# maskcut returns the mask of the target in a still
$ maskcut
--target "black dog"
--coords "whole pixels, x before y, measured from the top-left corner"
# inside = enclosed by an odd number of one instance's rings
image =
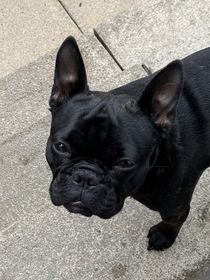
[[[46,156],[53,173],[53,178],[50,188],[51,201],[57,206],[64,205],[70,212],[82,214],[86,216],[96,215],[102,218],[110,218],[122,209],[125,198],[130,196],[152,209],[159,212],[163,220],[151,228],[148,235],[149,239],[149,249],[161,250],[170,247],[174,242],[180,229],[187,217],[190,209],[190,203],[195,186],[203,172],[210,163],[210,48],[198,52],[182,60],[175,60],[159,71],[149,76],[108,92],[90,91],[87,84],[85,68],[79,49],[73,37],[68,37],[61,46],[57,56],[54,81],[50,102],[50,106],[52,114],[52,124],[50,136],[47,145]]]

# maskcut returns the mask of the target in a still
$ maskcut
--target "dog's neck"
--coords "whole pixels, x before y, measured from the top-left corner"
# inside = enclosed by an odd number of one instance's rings
[[[177,121],[170,131],[163,134],[160,133],[157,141],[156,150],[156,159],[151,167],[153,169],[159,169],[158,173],[161,171],[162,174],[163,170],[171,168],[175,163],[181,152],[180,138],[179,127]]]

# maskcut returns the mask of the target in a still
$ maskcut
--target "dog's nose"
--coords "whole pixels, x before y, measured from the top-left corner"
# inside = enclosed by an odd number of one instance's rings
[[[99,184],[100,180],[101,179],[97,177],[97,174],[95,174],[91,171],[87,170],[77,170],[73,173],[72,177],[73,181],[82,186],[97,186]]]

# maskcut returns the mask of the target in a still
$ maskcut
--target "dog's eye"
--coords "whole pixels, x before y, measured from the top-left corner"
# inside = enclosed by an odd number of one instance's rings
[[[60,143],[54,143],[54,146],[56,150],[57,151],[61,153],[65,153],[69,151],[68,150],[65,144],[58,142]]]
[[[119,162],[119,166],[123,168],[129,168],[135,165],[134,164],[134,163],[128,160],[123,160]]]

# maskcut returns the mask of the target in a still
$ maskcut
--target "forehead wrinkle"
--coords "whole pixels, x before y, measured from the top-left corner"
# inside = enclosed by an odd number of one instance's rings
[[[119,122],[118,121],[116,111],[113,105],[110,104],[110,102],[108,102],[107,107],[107,114],[112,124],[116,125],[117,126]]]
[[[102,109],[106,107],[107,102],[105,101],[101,101],[89,112],[86,116],[85,115],[83,119],[86,121],[90,120],[94,117],[98,115],[102,110]]]
[[[109,120],[111,121],[109,122],[115,125],[118,125],[118,121],[116,116],[116,112],[114,107],[113,104],[111,104],[112,99],[108,101],[106,100],[101,100],[87,115],[83,117],[83,120],[87,121],[92,120],[95,118],[103,118]]]

